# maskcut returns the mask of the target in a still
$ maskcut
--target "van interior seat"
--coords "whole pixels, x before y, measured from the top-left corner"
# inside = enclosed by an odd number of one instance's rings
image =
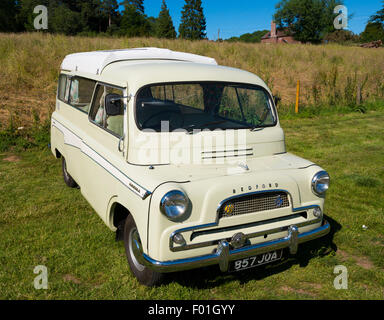
[[[118,115],[114,116],[109,116],[107,119],[107,128],[121,137],[123,136],[124,130],[124,115]]]

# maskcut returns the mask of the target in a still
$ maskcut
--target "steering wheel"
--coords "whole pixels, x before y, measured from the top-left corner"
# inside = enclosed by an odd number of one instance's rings
[[[169,130],[172,131],[176,129],[182,128],[184,123],[184,118],[180,111],[165,110],[154,114],[147,119],[143,122],[142,127],[144,129],[148,128],[157,130],[161,130],[161,121],[169,121]]]

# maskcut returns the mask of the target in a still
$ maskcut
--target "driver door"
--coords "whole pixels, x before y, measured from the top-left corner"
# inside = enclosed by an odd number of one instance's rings
[[[113,196],[117,194],[116,187],[119,182],[115,174],[118,169],[123,167],[125,163],[124,146],[126,136],[126,108],[123,97],[119,105],[120,110],[112,115],[108,113],[105,104],[105,97],[109,94],[115,94],[124,97],[125,89],[99,83],[96,87],[89,115],[89,121],[87,130],[89,134],[84,142],[88,159],[88,165],[84,167],[84,173],[87,181],[86,186],[82,192],[85,198],[90,202],[93,207],[104,219],[109,201]]]

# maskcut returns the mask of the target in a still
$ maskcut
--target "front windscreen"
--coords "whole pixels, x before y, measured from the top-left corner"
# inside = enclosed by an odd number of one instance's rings
[[[136,120],[140,129],[149,129],[157,131],[173,131],[180,128],[189,131],[198,129],[202,130],[207,129],[211,130],[220,129],[252,129],[276,125],[276,119],[273,112],[271,97],[266,90],[258,86],[217,82],[205,82],[197,83],[188,83],[157,84],[144,87],[138,93],[136,100]]]

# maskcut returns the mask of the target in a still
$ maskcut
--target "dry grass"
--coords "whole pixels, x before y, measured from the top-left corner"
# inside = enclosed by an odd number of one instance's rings
[[[302,86],[301,100],[303,104],[312,105],[324,104],[331,105],[355,103],[357,86],[362,87],[363,99],[384,98],[384,49],[367,49],[334,45],[319,46],[309,45],[280,45],[215,42],[205,41],[165,40],[150,38],[103,38],[71,37],[38,33],[26,33],[24,34],[0,34],[0,124],[5,124],[11,118],[18,125],[28,126],[28,122],[35,118],[46,118],[54,107],[56,84],[61,62],[66,54],[75,52],[138,47],[162,47],[214,57],[220,64],[244,69],[257,74],[266,81],[274,93],[281,96],[283,105],[291,104],[295,101],[296,83],[300,79]]]

